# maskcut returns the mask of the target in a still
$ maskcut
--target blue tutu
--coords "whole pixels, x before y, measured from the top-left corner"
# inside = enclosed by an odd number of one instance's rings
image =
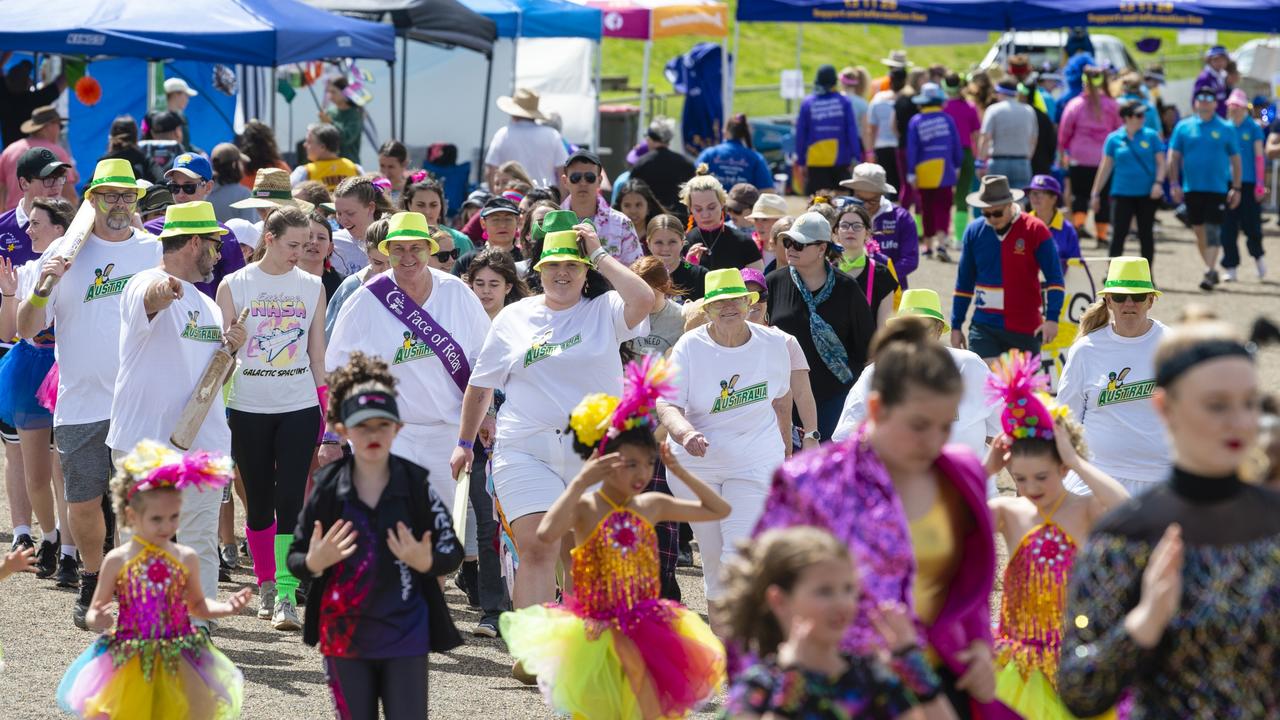
[[[35,394],[54,362],[54,350],[53,346],[39,347],[25,341],[18,343],[0,359],[0,420],[20,430],[37,430],[52,427],[52,413],[38,404]]]

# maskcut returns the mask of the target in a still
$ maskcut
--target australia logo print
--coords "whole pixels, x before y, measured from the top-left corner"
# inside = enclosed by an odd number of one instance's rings
[[[560,343],[549,342],[552,332],[548,330],[537,337],[529,350],[525,354],[523,366],[527,367],[542,360],[559,354],[582,343],[582,339],[580,333]]]
[[[393,365],[434,356],[435,354],[427,344],[413,335],[410,331],[405,330],[403,334],[403,338],[393,357]]]
[[[720,392],[713,404],[710,413],[717,413],[723,412],[766,400],[768,396],[767,381],[762,382],[739,389],[736,386],[741,376],[736,374],[731,379],[720,381]]]
[[[1157,383],[1152,379],[1129,383],[1125,381],[1132,368],[1126,367],[1119,371],[1108,372],[1106,387],[1099,393],[1098,402],[1098,407],[1151,398]]]
[[[179,337],[202,342],[220,342],[222,338],[221,326],[217,324],[211,325],[199,325],[200,310],[192,310],[187,312],[188,319]]]
[[[94,278],[87,290],[84,299],[85,303],[102,298],[120,294],[132,275],[128,275],[117,278],[112,278],[111,273],[114,268],[114,263],[110,263],[103,267],[94,269]]]

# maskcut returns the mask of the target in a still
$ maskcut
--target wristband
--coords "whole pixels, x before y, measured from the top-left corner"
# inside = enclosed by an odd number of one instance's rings
[[[16,297],[16,293],[12,294],[9,294],[0,292],[0,296],[8,298],[11,298]]]
[[[602,245],[590,254],[589,259],[593,265],[598,265],[600,260],[605,256],[609,255],[608,249],[607,251]]]
[[[340,437],[334,432],[326,429],[321,438],[321,444],[340,444]]]
[[[470,440],[460,439],[457,442],[457,447],[466,449],[471,450],[474,446],[474,442]]]
[[[28,301],[33,307],[42,308],[46,306],[49,300],[48,296],[41,296],[33,292]]]

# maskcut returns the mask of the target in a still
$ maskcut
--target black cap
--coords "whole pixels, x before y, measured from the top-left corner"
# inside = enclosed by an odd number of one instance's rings
[[[489,199],[483,207],[480,214],[482,218],[495,214],[502,213],[520,214],[516,204],[507,198],[498,196]]]
[[[814,85],[820,88],[828,89],[833,88],[837,84],[838,78],[835,67],[831,65],[822,65],[817,70],[815,76]]]
[[[147,215],[164,210],[174,203],[174,199],[170,190],[163,185],[152,185],[138,201],[137,209],[140,214]]]
[[[149,124],[152,132],[169,132],[174,130],[181,126],[181,118],[175,113],[171,111],[162,111],[155,114],[151,119]]]
[[[575,162],[585,162],[599,167],[603,167],[601,161],[598,155],[589,150],[580,148],[575,151],[569,156],[564,165],[566,169]]]
[[[24,152],[20,158],[17,167],[17,176],[24,179],[46,178],[61,169],[69,167],[69,165],[58,160],[57,156],[47,147],[32,147]]]

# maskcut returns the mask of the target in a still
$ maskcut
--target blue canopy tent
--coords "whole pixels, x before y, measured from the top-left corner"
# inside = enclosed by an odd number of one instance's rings
[[[1229,30],[1273,33],[1280,29],[1280,4],[1274,0],[1166,0],[1162,2],[1130,2],[1123,0],[1022,0],[1010,4],[1011,26],[1020,29],[1055,29],[1065,27],[1104,26],[1129,26]]]
[[[1010,9],[1018,3],[1007,0],[983,1],[975,0],[896,0],[892,2],[849,3],[842,0],[739,0],[735,17],[740,22],[764,21],[806,23],[867,23],[901,25],[922,25],[934,27],[986,30],[1008,30],[1010,19]]]

